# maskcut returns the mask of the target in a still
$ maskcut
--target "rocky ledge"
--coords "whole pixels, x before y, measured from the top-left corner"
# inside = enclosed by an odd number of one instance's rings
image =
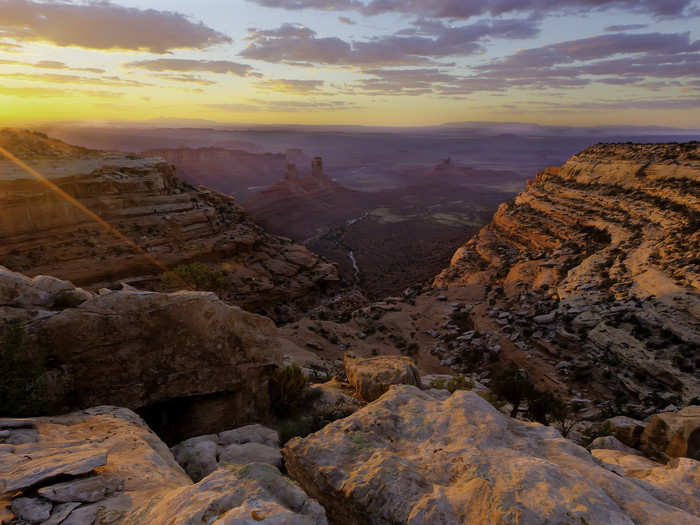
[[[675,405],[679,408],[700,395],[700,363],[697,349],[700,344],[700,178],[700,143],[680,144],[601,144],[576,155],[561,167],[544,170],[515,200],[501,205],[491,224],[455,253],[450,267],[434,280],[439,288],[479,283],[486,291],[472,314],[482,331],[497,335],[504,354],[541,377],[547,376],[550,385],[564,387],[598,398],[614,399],[618,407],[644,415]],[[442,359],[456,366],[469,360],[470,347],[461,353],[438,347]]]
[[[122,153],[95,151],[71,146],[37,133],[0,128],[0,144],[104,220],[147,253],[149,258],[69,202],[65,198],[0,155],[0,264],[29,275],[49,274],[87,286],[127,279],[141,287],[158,286],[165,268],[200,260],[224,271],[224,284],[216,290],[227,300],[248,309],[283,319],[293,316],[294,311],[314,306],[327,290],[338,284],[337,268],[288,239],[271,235],[258,226],[231,197],[202,187],[195,187],[178,180],[173,167],[158,157],[142,157]]]
[[[14,420],[0,419],[0,522],[15,525],[38,523],[46,525],[127,524],[209,524],[214,523],[243,524],[260,522],[291,525],[327,525],[324,509],[274,466],[241,457],[240,463],[228,462],[194,485],[164,444],[132,411],[111,407],[99,407],[61,417]]]

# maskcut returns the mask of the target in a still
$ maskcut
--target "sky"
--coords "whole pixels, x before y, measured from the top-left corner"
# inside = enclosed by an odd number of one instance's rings
[[[70,1],[0,0],[0,125],[28,125],[53,122],[156,122],[185,124],[209,121],[225,123],[417,126],[466,121],[521,122],[564,125],[653,125],[686,128],[700,128],[700,0],[242,0]]]

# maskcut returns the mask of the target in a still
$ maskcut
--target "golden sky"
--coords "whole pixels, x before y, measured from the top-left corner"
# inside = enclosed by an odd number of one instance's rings
[[[236,0],[229,2],[139,1],[104,2],[0,0],[0,120],[9,125],[60,122],[152,121],[191,122],[391,125],[430,125],[460,121],[512,121],[576,125],[656,125],[693,128],[700,122],[700,9],[696,1],[650,2],[634,0],[520,0],[487,2],[347,0]]]

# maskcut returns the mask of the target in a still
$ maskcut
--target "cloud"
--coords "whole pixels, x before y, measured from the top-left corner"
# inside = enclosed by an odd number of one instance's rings
[[[17,73],[10,73],[1,75],[2,78],[32,82],[67,84],[84,84],[110,86],[129,87],[146,87],[152,85],[145,83],[128,79],[122,79],[116,76],[94,77],[90,77],[68,74],[49,73],[39,74]]]
[[[615,25],[609,26],[604,29],[605,32],[622,32],[627,31],[644,29],[649,26],[646,24],[630,24],[626,25]]]
[[[49,69],[63,70],[101,74],[105,72],[105,70],[101,68],[94,68],[90,67],[86,68],[74,67],[69,66],[62,62],[56,61],[47,60],[43,60],[33,64],[26,64],[36,68]]]
[[[0,86],[0,96],[6,96],[20,98],[69,98],[75,96],[82,96],[100,98],[118,98],[123,96],[123,93],[99,90],[69,89],[48,88],[40,87],[18,87]]]
[[[163,80],[186,83],[195,84],[206,86],[210,86],[218,84],[217,82],[194,75],[184,74],[180,75],[162,74],[157,74],[152,76]]]
[[[13,65],[35,68],[44,69],[64,70],[69,71],[94,73],[101,74],[105,72],[105,70],[100,68],[77,68],[71,67],[62,62],[56,61],[45,60],[34,63],[31,63],[14,60],[0,60],[0,64]]]
[[[330,100],[278,100],[248,99],[242,103],[216,104],[209,104],[207,107],[221,111],[238,113],[269,112],[290,113],[316,111],[336,111],[354,109],[360,107],[354,103],[346,101]]]
[[[166,53],[175,49],[202,49],[218,44],[232,42],[230,38],[200,23],[195,23],[180,13],[150,9],[139,9],[120,6],[105,0],[77,3],[69,0],[40,2],[29,0],[0,0],[0,34],[21,41],[35,41],[48,42],[58,46],[76,46],[86,48],[104,50],[114,49],[148,51],[155,53]]]
[[[524,50],[498,61],[472,68],[479,78],[510,86],[551,87],[583,86],[596,81],[604,83],[633,86],[645,79],[668,79],[697,78],[700,74],[700,41],[691,41],[688,33],[680,34],[662,34],[658,33],[638,34],[618,33],[565,42]]]
[[[0,42],[0,51],[10,53],[15,53],[20,51],[23,47],[22,45],[10,42]]]
[[[471,67],[471,75],[438,68],[364,68],[363,73],[370,76],[346,87],[353,94],[385,95],[406,95],[433,94],[450,97],[459,97],[477,92],[502,93],[510,89],[579,89],[594,83],[657,91],[673,89],[694,90],[692,81],[700,77],[700,42],[691,40],[689,34],[665,34],[653,33],[638,35],[621,33],[563,42],[525,50],[488,63]]]
[[[253,68],[248,65],[230,61],[220,60],[202,60],[167,58],[160,59],[137,61],[126,63],[123,67],[132,68],[139,68],[159,72],[171,71],[178,72],[206,72],[222,74],[232,74],[240,76],[260,76],[253,72]]]
[[[530,20],[504,20],[484,21],[464,26],[452,27],[440,23],[421,21],[413,28],[369,40],[348,42],[336,37],[318,37],[316,32],[302,25],[285,24],[276,29],[266,30],[251,28],[247,37],[250,45],[239,54],[246,58],[275,63],[284,63],[302,65],[315,64],[357,67],[416,65],[433,65],[437,59],[453,56],[468,56],[485,52],[480,42],[487,38],[502,38],[515,39],[535,36],[538,32],[537,23]]]
[[[347,17],[343,16],[339,16],[338,19],[339,22],[343,24],[350,25],[355,25],[356,23],[351,19]]]
[[[369,16],[390,13],[395,13],[432,18],[463,19],[485,15],[498,16],[506,14],[521,13],[537,18],[541,18],[568,11],[573,12],[588,12],[592,10],[602,10],[617,9],[627,12],[649,14],[656,17],[680,17],[693,13],[695,5],[694,0],[488,0],[374,0],[251,0],[262,6],[292,10],[309,9],[347,11],[352,10]]]
[[[656,99],[642,98],[630,98],[618,100],[602,100],[577,103],[542,103],[541,105],[549,111],[558,110],[566,112],[573,111],[602,111],[625,110],[695,110],[700,109],[700,97],[694,96],[685,97]]]
[[[254,84],[258,88],[271,91],[293,94],[316,94],[321,92],[325,84],[324,80],[307,79],[270,79],[268,80],[259,81]]]
[[[424,69],[374,69],[366,70],[362,72],[372,78],[364,79],[350,85],[350,89],[358,94],[371,95],[418,95],[432,93],[447,86],[452,86],[459,78],[435,68],[426,68]]]

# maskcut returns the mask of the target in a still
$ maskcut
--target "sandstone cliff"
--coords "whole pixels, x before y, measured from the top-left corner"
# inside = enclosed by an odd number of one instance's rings
[[[55,192],[4,158],[0,158],[0,264],[29,275],[50,274],[85,286],[127,278],[145,278],[144,286],[152,286],[164,268],[196,260],[224,266],[230,285],[221,294],[228,300],[245,308],[276,316],[289,305],[303,309],[314,304],[338,279],[336,268],[290,240],[271,235],[255,224],[232,198],[217,192],[183,183],[176,177],[174,168],[157,157],[146,158],[126,154],[94,151],[77,148],[35,133],[5,129],[0,131],[0,143],[112,226],[160,263],[160,267]]]
[[[501,205],[492,222],[455,253],[450,266],[434,280],[438,288],[477,284],[485,286],[484,302],[474,310],[474,316],[486,319],[503,340],[503,347],[520,365],[531,370],[539,367],[556,383],[567,384],[571,392],[583,387],[615,394],[617,405],[629,403],[637,409],[662,408],[670,403],[683,404],[700,395],[698,348],[700,335],[700,143],[647,145],[615,144],[592,146],[560,167],[543,171],[512,201]],[[449,357],[459,363],[461,356]]]

